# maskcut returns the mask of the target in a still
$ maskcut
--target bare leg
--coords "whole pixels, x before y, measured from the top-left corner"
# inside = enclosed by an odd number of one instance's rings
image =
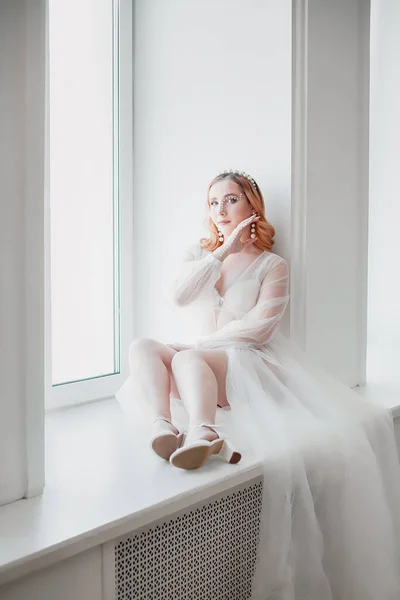
[[[183,445],[170,455],[170,461],[173,466],[188,470],[199,468],[214,454],[218,454],[228,462],[234,464],[240,461],[242,455],[233,449],[231,443],[213,429],[218,398],[226,399],[225,392],[227,364],[227,353],[223,350],[208,350],[193,349],[182,351],[175,355],[171,364],[171,368],[178,392],[186,407],[189,414],[189,430]],[[203,423],[210,427],[197,427]]]
[[[213,431],[203,428],[197,428],[193,430],[193,426],[203,423],[214,424],[218,398],[218,382],[213,369],[211,368],[202,351],[192,350],[186,350],[176,354],[172,360],[171,367],[180,396],[185,405],[189,415],[189,431],[186,443],[190,443],[192,440],[200,437],[204,439],[212,440],[218,437]],[[225,352],[222,356],[214,355],[215,359],[220,362],[225,360]]]
[[[170,376],[169,371],[172,359],[176,352],[172,349],[165,345],[152,339],[143,338],[133,341],[129,351],[129,361],[130,373],[133,385],[137,393],[139,401],[144,411],[152,422],[158,417],[162,417],[171,420],[170,401]],[[165,429],[165,422],[160,421],[154,425],[156,428]],[[177,432],[176,428],[170,429],[175,433]]]

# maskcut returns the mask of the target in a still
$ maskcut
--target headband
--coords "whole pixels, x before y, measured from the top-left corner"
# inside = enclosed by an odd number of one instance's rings
[[[240,171],[231,169],[229,170],[222,171],[216,176],[223,175],[227,175],[231,174],[238,175],[244,177],[250,181],[250,182],[256,191],[257,189],[257,185],[255,181],[250,175],[243,171]]]

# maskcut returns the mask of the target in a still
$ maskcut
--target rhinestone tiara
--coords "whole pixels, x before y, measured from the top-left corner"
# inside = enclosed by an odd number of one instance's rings
[[[221,175],[225,175],[232,174],[239,175],[248,179],[256,191],[257,189],[257,185],[254,179],[247,173],[246,172],[232,169],[228,169],[230,170],[226,170],[219,172],[217,176]]]

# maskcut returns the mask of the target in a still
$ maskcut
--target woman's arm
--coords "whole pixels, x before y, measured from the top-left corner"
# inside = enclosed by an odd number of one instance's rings
[[[169,285],[167,289],[167,294],[172,301],[179,306],[185,306],[190,304],[198,298],[205,289],[213,287],[220,277],[220,271],[223,259],[220,247],[215,251],[200,259],[196,257],[196,248],[192,248],[187,250],[184,256],[183,261],[177,276]]]
[[[220,270],[223,262],[230,254],[239,252],[250,245],[254,243],[255,239],[249,238],[247,241],[241,242],[241,235],[245,227],[261,218],[255,215],[252,215],[238,224],[226,240],[224,244],[203,258],[196,257],[196,250],[198,254],[200,246],[187,251],[185,256],[178,276],[168,287],[167,293],[173,302],[180,306],[185,306],[191,303],[199,297],[204,290],[214,286],[220,277]]]
[[[289,284],[289,277],[288,266],[285,260],[280,258],[276,265],[269,270],[263,279],[256,305],[241,319],[234,320],[210,335],[199,338],[195,344],[195,348],[214,348],[226,346],[234,342],[245,342],[259,345],[267,343],[273,335],[285,311],[289,298],[288,288]]]

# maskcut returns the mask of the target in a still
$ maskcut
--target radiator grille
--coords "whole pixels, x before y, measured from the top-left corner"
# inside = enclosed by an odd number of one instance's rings
[[[115,545],[115,600],[248,600],[251,595],[251,581],[255,563],[259,532],[259,519],[262,496],[262,480],[224,495],[213,501],[200,505],[123,539]]]

